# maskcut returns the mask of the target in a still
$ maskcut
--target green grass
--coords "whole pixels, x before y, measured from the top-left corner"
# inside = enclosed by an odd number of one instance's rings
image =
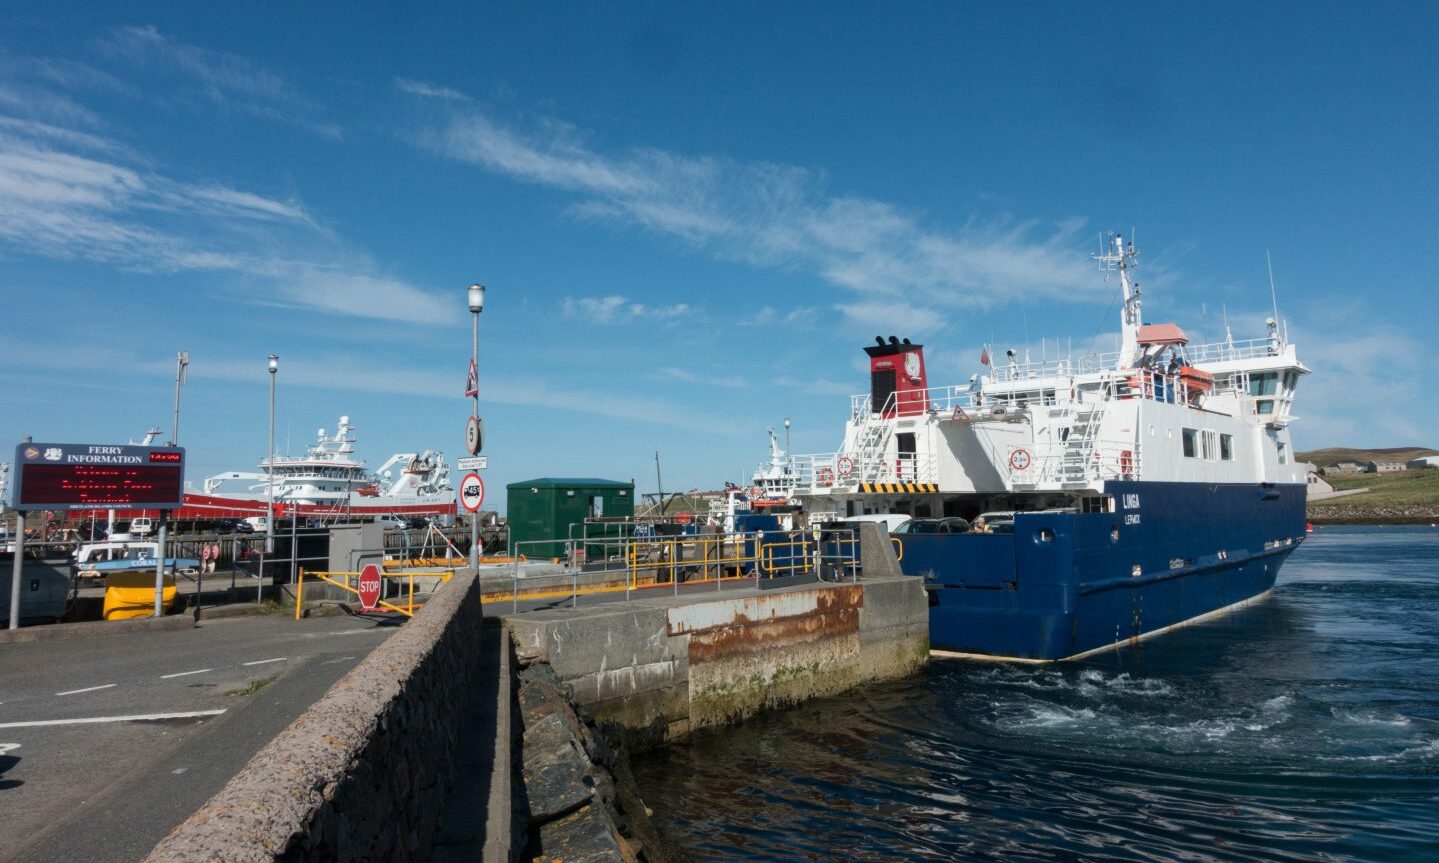
[[[1386,474],[1361,474],[1323,477],[1338,490],[1368,487],[1368,492],[1335,499],[1310,502],[1307,506],[1316,510],[1340,509],[1347,507],[1423,507],[1439,509],[1439,469],[1419,469]]]
[[[275,680],[276,676],[253,681],[244,687],[224,692],[225,696],[242,697],[254,694]]]

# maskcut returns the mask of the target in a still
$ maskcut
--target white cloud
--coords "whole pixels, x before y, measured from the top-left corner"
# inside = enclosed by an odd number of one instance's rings
[[[251,302],[303,307],[338,314],[419,322],[450,321],[437,298],[393,277],[377,274],[363,255],[345,247],[314,221],[300,202],[273,198],[211,182],[181,183],[121,157],[127,149],[102,137],[25,119],[0,116],[0,243],[22,253],[61,259],[84,259],[142,272],[226,272],[242,279]]]
[[[592,148],[572,125],[545,119],[524,130],[504,125],[480,109],[467,105],[453,108],[443,122],[420,135],[422,145],[445,156],[523,181],[571,192],[578,198],[568,211],[582,218],[618,222],[673,236],[723,258],[769,267],[804,267],[855,297],[835,305],[850,321],[871,324],[877,311],[894,324],[915,323],[932,330],[958,310],[1006,303],[1014,299],[1066,301],[1090,299],[1108,292],[1078,250],[1083,222],[1073,218],[1047,227],[1037,222],[975,221],[956,227],[928,225],[920,216],[885,202],[829,193],[823,172],[772,163],[741,163],[721,157],[680,155],[653,148],[635,148],[619,155],[605,155]],[[896,320],[895,304],[918,309]]]
[[[136,66],[177,75],[188,83],[178,90],[181,97],[199,99],[223,108],[301,127],[324,137],[337,140],[343,136],[339,125],[321,120],[319,108],[283,77],[258,67],[240,56],[174,41],[152,26],[119,28],[101,46],[112,57]]]
[[[599,298],[582,298],[566,297],[561,301],[562,313],[569,318],[597,325],[632,323],[644,321],[652,323],[672,323],[691,314],[692,310],[687,304],[654,306],[633,302],[624,296],[613,295]]]
[[[423,97],[455,101],[469,101],[468,97],[455,90],[426,82],[402,78],[396,78],[393,85],[402,92]]]

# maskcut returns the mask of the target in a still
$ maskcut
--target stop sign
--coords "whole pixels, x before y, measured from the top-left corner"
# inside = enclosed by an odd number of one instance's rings
[[[373,611],[376,607],[381,593],[381,577],[379,567],[373,563],[365,567],[360,574],[358,582],[358,593],[363,611]]]

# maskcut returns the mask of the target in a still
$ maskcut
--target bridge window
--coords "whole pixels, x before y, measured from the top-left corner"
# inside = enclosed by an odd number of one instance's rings
[[[1268,415],[1273,413],[1274,405],[1273,400],[1260,400],[1255,403],[1255,413],[1261,415]]]
[[[1197,451],[1197,430],[1183,427],[1182,432],[1182,447],[1184,457],[1191,458],[1196,457]]]
[[[1265,372],[1267,373],[1251,374],[1250,379],[1250,396],[1271,396],[1275,394],[1279,376],[1278,372]]]

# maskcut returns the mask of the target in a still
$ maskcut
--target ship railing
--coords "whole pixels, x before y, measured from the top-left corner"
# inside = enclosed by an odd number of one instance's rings
[[[856,488],[859,483],[888,482],[932,482],[937,480],[937,459],[930,453],[907,453],[896,456],[869,456],[855,451],[839,451],[827,453],[798,455],[793,458],[795,490],[800,493],[812,493]]]
[[[624,522],[625,529],[601,535],[511,542],[509,563],[481,568],[481,575],[510,573],[512,607],[516,612],[520,601],[568,600],[573,608],[585,597],[607,595],[627,601],[652,596],[659,591],[678,593],[763,586],[766,581],[793,576],[808,576],[825,581],[854,581],[860,577],[859,535],[854,526],[828,527],[821,531],[723,531],[714,525],[690,525],[684,533],[665,535],[655,530],[653,525]]]
[[[879,411],[873,410],[871,396],[867,394],[851,395],[851,420],[859,423],[892,419],[898,416],[912,416],[926,413],[952,414],[956,408],[969,413],[977,404],[978,392],[967,386],[956,386],[952,385],[902,393],[891,393]]]
[[[1032,362],[1014,362],[992,366],[988,375],[990,381],[1000,383],[1097,373],[1117,369],[1121,356],[1120,352],[1104,352],[1080,357]],[[1185,345],[1181,351],[1189,362],[1195,364],[1264,358],[1278,356],[1283,348],[1283,342],[1277,337]]]
[[[1142,472],[1141,451],[1136,441],[1102,440],[1086,443],[1083,447],[1071,446],[1066,443],[1010,447],[1005,466],[1012,486],[1058,486],[1082,484],[1106,480],[1138,479]]]

